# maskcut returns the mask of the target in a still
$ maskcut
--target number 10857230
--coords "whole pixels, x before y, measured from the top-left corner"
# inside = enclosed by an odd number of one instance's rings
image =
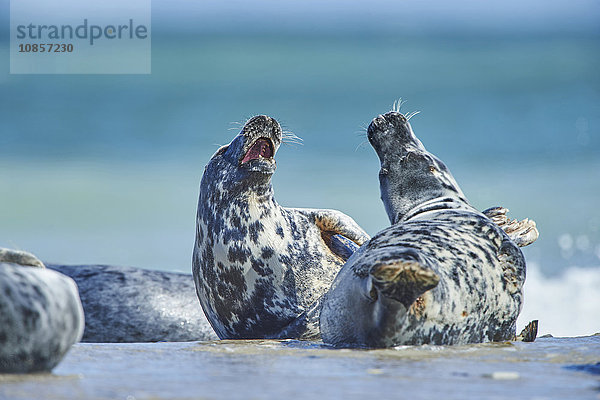
[[[19,44],[19,52],[22,53],[67,53],[73,52],[73,44]]]

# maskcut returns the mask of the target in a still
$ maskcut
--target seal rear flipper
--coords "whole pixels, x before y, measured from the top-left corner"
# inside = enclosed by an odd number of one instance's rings
[[[34,267],[45,268],[45,265],[37,257],[30,253],[24,251],[14,250],[4,248],[0,248],[0,263],[11,263],[24,266],[30,266]]]
[[[529,245],[536,241],[539,236],[535,221],[526,219],[520,221],[511,219],[506,216],[509,210],[503,207],[493,207],[483,211],[484,216],[485,215],[504,231],[511,239],[516,244],[520,247],[524,247]]]
[[[399,260],[388,263],[378,264],[372,267],[370,273],[371,280],[373,287],[382,295],[395,300],[401,303],[408,309],[413,302],[420,296],[427,291],[437,286],[440,279],[438,275],[415,260]],[[377,293],[371,290],[370,296],[376,301]]]
[[[529,322],[521,332],[515,339],[517,341],[530,342],[534,342],[537,336],[538,328],[538,320],[534,320],[530,322]]]

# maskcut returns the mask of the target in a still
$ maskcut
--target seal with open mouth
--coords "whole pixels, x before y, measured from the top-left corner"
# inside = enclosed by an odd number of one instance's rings
[[[353,254],[341,270],[323,301],[320,323],[323,342],[341,346],[386,347],[408,344],[459,344],[513,339],[522,300],[522,290],[525,278],[525,259],[517,244],[489,218],[472,207],[444,163],[429,152],[414,135],[404,115],[394,111],[373,119],[368,128],[368,138],[381,160],[380,181],[382,198],[393,225],[380,232]],[[526,223],[516,234],[526,244],[538,237],[536,227]],[[496,210],[490,213],[502,219],[503,213]]]
[[[197,215],[196,238],[193,255],[193,273],[198,297],[208,319],[220,338],[319,338],[318,319],[321,298],[344,262],[369,236],[348,216],[335,210],[284,208],[275,201],[271,180],[276,168],[274,157],[282,141],[282,133],[279,123],[270,117],[262,115],[251,118],[230,144],[222,147],[214,154],[206,167],[201,181]]]

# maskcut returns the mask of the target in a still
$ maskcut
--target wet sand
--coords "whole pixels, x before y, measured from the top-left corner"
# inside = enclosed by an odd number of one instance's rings
[[[373,399],[396,398],[427,399],[442,397],[446,399],[484,398],[511,399],[600,399],[600,335],[576,338],[539,338],[533,343],[503,343],[460,346],[409,346],[383,350],[340,350],[309,342],[263,340],[133,344],[77,344],[52,374],[24,375],[0,375],[0,399],[129,399],[249,399],[316,398]]]

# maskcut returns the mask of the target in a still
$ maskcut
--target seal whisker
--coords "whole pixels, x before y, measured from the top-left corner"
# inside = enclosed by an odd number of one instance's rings
[[[297,145],[303,145],[303,139],[292,132],[288,130],[284,130],[286,131],[282,131],[282,143],[286,144]]]
[[[364,141],[363,141],[360,143],[359,144],[355,149],[355,153],[356,152],[363,146],[369,142],[366,140]]]
[[[228,123],[231,125],[235,125],[233,126],[228,128],[227,131],[233,131],[231,130],[239,131],[243,128],[244,124],[243,122],[237,121],[233,121]]]
[[[288,145],[304,145],[304,144],[301,140],[297,140],[290,138],[282,138],[282,143]]]
[[[291,146],[302,146],[305,145],[301,142],[284,141],[286,140],[282,141],[282,145]]]
[[[282,131],[282,136],[288,138],[292,138],[300,140],[304,140],[303,139],[292,132],[290,131]]]
[[[361,125],[359,130],[354,132],[358,137],[365,139],[367,139],[367,133],[368,129],[366,126],[362,125]]]
[[[406,114],[405,117],[407,121],[410,121],[411,118],[421,113],[420,111],[414,111]]]
[[[392,109],[391,111],[400,113],[401,107],[407,102],[400,98],[396,100],[395,100],[393,104]]]

